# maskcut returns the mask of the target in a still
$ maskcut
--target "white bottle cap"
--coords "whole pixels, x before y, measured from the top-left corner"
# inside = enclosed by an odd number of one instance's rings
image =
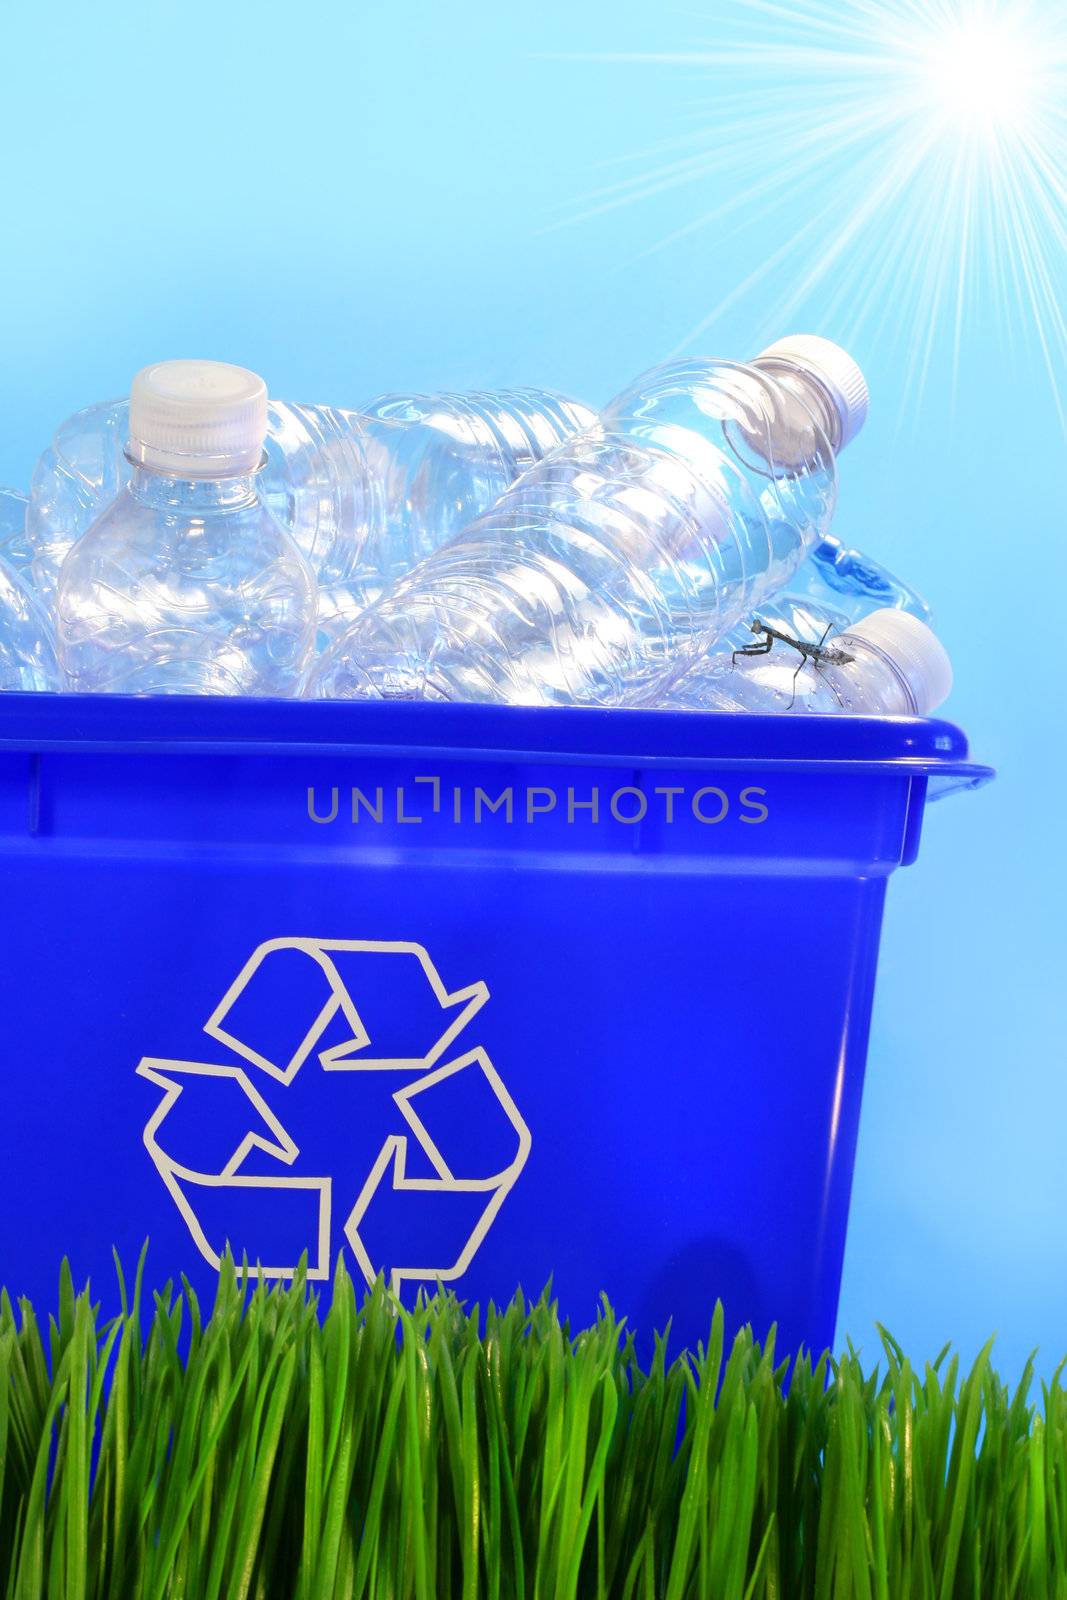
[[[873,649],[890,663],[907,685],[919,715],[928,715],[945,701],[951,689],[953,678],[949,656],[934,632],[922,621],[905,611],[889,608],[875,611],[843,631],[839,639],[847,650],[847,641],[856,640]]]
[[[257,469],[261,459],[267,428],[267,388],[261,377],[241,367],[212,361],[174,360],[153,364],[138,372],[131,385],[129,458],[135,462],[164,475],[193,479],[211,479],[237,476]]]
[[[795,334],[774,342],[756,358],[772,357],[789,362],[813,375],[828,393],[838,416],[842,435],[834,448],[841,449],[858,434],[866,419],[869,407],[869,393],[867,383],[858,365],[843,348],[823,337],[809,334]]]

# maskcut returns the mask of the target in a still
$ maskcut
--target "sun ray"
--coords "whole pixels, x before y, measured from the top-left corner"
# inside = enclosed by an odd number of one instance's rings
[[[690,348],[725,312],[783,275],[791,285],[768,306],[770,328],[825,311],[842,333],[881,326],[911,343],[913,415],[934,360],[948,363],[956,389],[970,319],[987,319],[991,332],[1029,351],[1046,373],[1062,421],[1067,337],[1063,300],[1067,270],[1067,10],[1018,0],[770,0],[718,0],[715,44],[674,50],[569,57],[640,70],[685,70],[704,89],[702,128],[690,128],[625,161],[564,220],[571,223],[664,197],[697,194],[699,204],[639,250],[640,255],[689,245],[705,230],[748,238],[752,265],[691,327],[679,347]]]

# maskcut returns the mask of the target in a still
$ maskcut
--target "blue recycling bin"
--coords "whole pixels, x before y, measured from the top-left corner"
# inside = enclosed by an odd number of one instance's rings
[[[150,1284],[185,1274],[208,1297],[226,1245],[270,1278],[288,1278],[303,1256],[324,1293],[340,1252],[357,1278],[383,1273],[405,1297],[442,1280],[472,1303],[553,1285],[564,1313],[585,1324],[604,1291],[645,1339],[671,1319],[674,1347],[703,1337],[716,1296],[732,1324],[779,1325],[784,1346],[823,1346],[833,1337],[885,885],[892,870],[915,859],[924,807],[933,793],[982,781],[960,731],[945,722],[450,706],[10,695],[0,698],[0,847],[3,876],[0,1281],[50,1305],[62,1255],[108,1305],[115,1299],[112,1247],[131,1268],[147,1237]]]

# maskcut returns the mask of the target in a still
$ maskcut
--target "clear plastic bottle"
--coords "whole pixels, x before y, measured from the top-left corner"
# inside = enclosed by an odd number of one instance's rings
[[[870,612],[862,609],[854,616],[849,611],[794,591],[777,592],[759,606],[759,619],[792,638],[804,643],[819,644],[822,639],[845,629],[850,622]],[[711,664],[753,645],[755,618],[749,618],[736,624],[709,652],[695,661],[682,676],[665,687],[662,704],[669,703],[676,685],[686,684],[690,676],[701,677],[710,670]]]
[[[375,400],[365,412],[269,401],[265,467],[259,481],[261,496],[290,530],[313,570],[322,595],[322,625],[326,633],[353,618],[391,581],[492,504],[520,473],[565,439],[596,421],[594,413],[577,403],[535,388],[463,395],[393,395]],[[26,532],[34,556],[34,580],[44,595],[53,594],[66,552],[130,478],[125,452],[129,429],[127,401],[109,401],[79,411],[62,425],[34,470]]]
[[[807,619],[822,641],[817,658],[807,658],[786,641],[772,638],[767,653],[732,657],[728,651],[717,652],[676,682],[662,699],[663,709],[788,714],[850,713],[868,715],[926,716],[946,699],[952,684],[951,664],[942,644],[924,621],[901,609],[880,609],[838,631],[833,613],[812,606]],[[753,621],[748,643],[759,643],[759,624],[772,620],[763,614]]]
[[[32,475],[26,522],[26,537],[31,553],[34,586],[48,604],[54,603],[60,568],[69,549],[128,483],[131,468],[124,455],[130,429],[127,400],[107,402],[82,409],[65,420],[38,461]]]
[[[826,530],[836,497],[835,454],[856,434],[867,412],[867,390],[856,364],[840,348],[814,336],[797,336],[773,346],[748,365],[694,358],[656,368],[612,402],[598,424],[533,466],[487,513],[407,574],[341,636],[312,673],[308,692],[321,697],[480,700],[520,703],[647,704],[768,593],[782,586]]]
[[[565,441],[595,425],[597,415],[587,407],[549,391],[528,389],[428,395],[387,395],[372,402],[360,416],[370,478],[381,485],[380,514],[370,525],[354,581],[362,605],[372,602],[389,585],[491,507],[522,474]]]
[[[846,547],[831,534],[824,537],[790,579],[788,591],[778,591],[760,604],[760,617],[798,640],[816,644],[829,627],[835,633],[879,609],[902,609],[930,625],[932,619],[930,607],[917,592],[884,567],[856,549]],[[750,617],[736,624],[716,645],[712,654],[729,653],[752,643]],[[701,673],[707,658],[699,658],[689,670]]]
[[[26,522],[28,507],[27,497],[19,491],[5,487],[0,487],[0,558],[12,568],[25,575],[32,584],[30,569],[32,558],[32,551],[26,535]]]
[[[133,381],[129,413],[130,481],[69,552],[61,569],[57,606],[60,663],[67,688],[91,692],[219,694],[288,696],[297,692],[314,646],[317,596],[315,582],[304,556],[256,492],[267,423],[267,394],[262,379],[243,369],[213,362],[173,361],[147,367]]]
[[[817,645],[879,609],[901,609],[928,625],[931,621],[930,607],[920,595],[884,567],[856,549],[847,547],[830,534],[824,537],[794,574],[787,592],[779,591],[761,603],[758,619],[799,642]],[[668,708],[701,708],[710,693],[720,691],[724,657],[728,664],[735,652],[753,645],[753,618],[737,623],[708,654],[697,659],[680,678],[666,685],[658,704]]]
[[[815,547],[789,584],[792,596],[826,604],[855,621],[874,610],[888,608],[905,610],[929,624],[932,611],[924,598],[889,570],[860,550],[848,547],[832,535],[827,535]]]
[[[24,574],[0,557],[0,692],[56,690],[60,685],[51,621]]]

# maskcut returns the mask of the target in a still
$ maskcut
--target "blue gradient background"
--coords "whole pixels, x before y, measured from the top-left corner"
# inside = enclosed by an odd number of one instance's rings
[[[207,355],[255,367],[281,397],[355,404],[384,389],[544,383],[596,403],[667,352],[804,218],[743,207],[741,229],[700,231],[658,253],[645,249],[695,212],[728,197],[721,178],[562,227],[619,161],[675,132],[700,85],[671,68],[557,59],[562,52],[687,50],[714,39],[716,2],[620,8],[615,0],[544,0],[535,8],[478,0],[291,6],[274,3],[62,4],[5,13],[0,300],[4,322],[0,480],[23,486],[53,424],[79,405],[123,392],[139,365],[173,355]],[[1063,1045],[1066,787],[1063,746],[1064,442],[1045,376],[986,318],[965,325],[961,385],[954,406],[944,350],[936,353],[919,414],[904,386],[911,353],[906,326],[856,349],[875,396],[870,425],[844,461],[838,529],[928,593],[957,672],[948,712],[1001,774],[995,786],[932,810],[919,863],[891,884],[839,1328],[871,1350],[877,1317],[919,1356],[954,1338],[967,1356],[995,1329],[1001,1365],[1014,1372],[1035,1343],[1046,1371],[1067,1348],[1067,1078]],[[745,356],[767,329],[759,295],[739,301],[699,343],[706,352]],[[842,330],[813,303],[802,322],[833,337]]]

